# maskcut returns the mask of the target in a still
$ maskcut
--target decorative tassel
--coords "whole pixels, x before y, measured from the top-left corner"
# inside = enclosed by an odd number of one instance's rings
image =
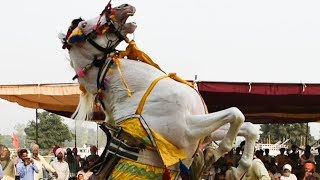
[[[94,106],[95,110],[93,111],[97,112],[101,111],[101,104],[98,102],[96,102],[95,104],[95,108]]]
[[[105,34],[109,29],[109,27],[107,26],[102,29],[102,34]]]
[[[78,69],[77,72],[78,77],[80,77],[81,78],[86,76],[86,70],[84,69]]]
[[[164,172],[163,173],[162,180],[170,180],[171,178],[170,172],[166,166],[164,166]]]
[[[85,94],[87,93],[87,91],[85,87],[84,86],[80,84],[79,88],[82,93]]]
[[[103,90],[102,89],[98,89],[98,91],[95,97],[95,103],[97,104],[101,104],[99,103],[103,98]]]
[[[77,42],[81,42],[85,41],[86,37],[83,35],[77,35],[70,37],[68,41],[70,44],[73,44]]]
[[[103,88],[106,89],[107,89],[109,81],[106,77],[105,77],[103,81]]]
[[[116,11],[113,7],[110,11],[110,15],[114,15]]]
[[[180,174],[182,180],[189,180],[190,178],[190,173],[191,175],[190,170],[185,164],[183,164],[181,160],[179,160],[179,164]]]
[[[71,44],[79,42],[83,42],[85,40],[85,36],[82,31],[78,26],[77,28],[75,28],[67,39],[67,41],[70,45]]]
[[[106,76],[104,79],[104,83],[107,84],[109,83],[109,80]]]

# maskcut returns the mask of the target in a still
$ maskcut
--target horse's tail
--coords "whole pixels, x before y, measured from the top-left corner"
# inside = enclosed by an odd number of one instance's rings
[[[87,92],[80,94],[80,98],[79,103],[76,110],[71,117],[73,119],[83,121],[87,120],[91,120],[93,116],[93,109],[95,98],[96,97],[92,94],[88,92]]]

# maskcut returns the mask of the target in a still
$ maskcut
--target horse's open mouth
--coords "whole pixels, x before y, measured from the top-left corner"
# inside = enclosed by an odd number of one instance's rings
[[[130,16],[133,16],[135,14],[136,10],[133,6],[127,5],[126,6],[115,8],[115,16],[118,22],[122,24],[125,24]]]

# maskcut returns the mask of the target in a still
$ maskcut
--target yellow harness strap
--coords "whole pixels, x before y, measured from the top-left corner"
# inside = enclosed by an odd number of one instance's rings
[[[169,73],[169,74],[161,76],[154,80],[150,85],[143,96],[139,104],[135,114],[141,115],[144,106],[147,98],[157,83],[161,80],[165,78],[170,77],[174,75],[173,73]]]
[[[164,165],[170,166],[179,162],[180,159],[184,159],[188,157],[187,156],[184,151],[184,150],[177,147],[165,139],[162,135],[158,133],[155,130],[151,129],[151,135],[155,141],[157,150],[163,161]],[[169,73],[169,74],[161,76],[154,80],[150,85],[144,94],[140,102],[136,111],[136,114],[141,115],[144,106],[147,98],[150,94],[153,89],[158,82],[163,79],[169,77],[171,78],[175,76],[175,73]]]

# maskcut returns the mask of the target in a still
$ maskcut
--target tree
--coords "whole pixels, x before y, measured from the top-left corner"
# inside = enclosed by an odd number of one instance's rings
[[[12,144],[13,140],[12,136],[8,135],[0,135],[1,136],[1,140],[0,144],[2,144],[9,148],[13,148],[13,142]]]
[[[51,148],[52,146],[57,145],[63,146],[63,144],[66,140],[69,141],[72,139],[73,135],[71,131],[69,129],[67,125],[62,122],[63,119],[59,116],[45,111],[41,113],[38,113],[39,120],[38,127],[38,143],[40,147],[40,148],[47,149]],[[25,127],[25,132],[27,136],[27,139],[29,143],[34,142],[36,142],[36,125],[35,121],[29,121],[26,128]]]
[[[260,136],[260,140],[264,143],[275,143],[279,141],[283,141],[282,142],[286,139],[290,139],[291,143],[299,146],[303,146],[307,144],[305,144],[307,128],[306,124],[298,123],[294,123],[296,124],[264,124],[260,126],[261,128],[262,133]],[[313,144],[315,141],[314,137],[310,135],[310,127],[308,127],[308,144]]]

